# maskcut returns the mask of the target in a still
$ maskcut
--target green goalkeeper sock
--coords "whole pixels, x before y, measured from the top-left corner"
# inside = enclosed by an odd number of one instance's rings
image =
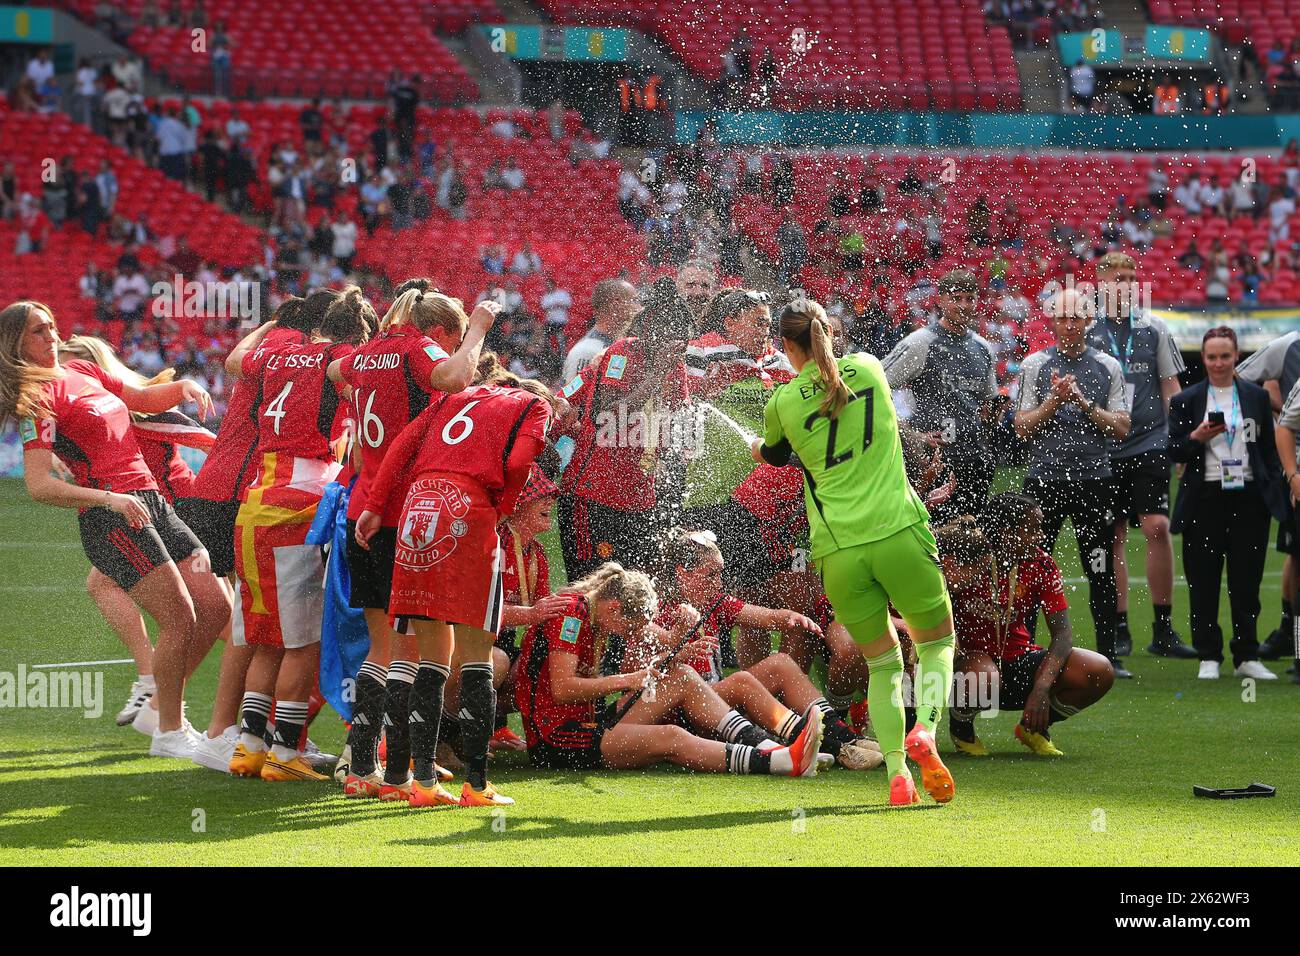
[[[928,642],[914,642],[917,654],[916,677],[916,693],[918,720],[933,736],[940,721],[952,681],[955,644],[955,634],[950,635]]]
[[[901,686],[903,674],[903,661],[900,648],[896,643],[890,650],[876,657],[867,659],[869,678],[867,696],[871,726],[885,760],[889,778],[905,771],[904,733],[905,723]]]

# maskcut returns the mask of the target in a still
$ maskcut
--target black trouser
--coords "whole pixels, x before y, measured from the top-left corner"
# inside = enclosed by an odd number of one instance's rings
[[[1257,622],[1260,611],[1259,592],[1269,546],[1270,514],[1253,481],[1240,490],[1224,491],[1219,483],[1206,482],[1191,506],[1183,531],[1183,569],[1188,583],[1192,642],[1201,660],[1223,661],[1223,635],[1219,622],[1220,592],[1225,556],[1233,636],[1229,646],[1235,667],[1245,661],[1258,659]]]
[[[938,525],[962,515],[978,515],[987,502],[996,469],[995,462],[991,455],[985,457],[952,457],[949,462],[956,481],[956,486],[950,498],[932,509],[932,523]]]
[[[1073,525],[1081,563],[1089,584],[1090,593],[1089,604],[1096,634],[1097,651],[1110,659],[1114,657],[1117,588],[1113,556],[1114,530],[1110,485],[1106,478],[1064,482],[1026,478],[1024,493],[1037,499],[1043,511],[1044,548],[1051,552],[1067,517]]]

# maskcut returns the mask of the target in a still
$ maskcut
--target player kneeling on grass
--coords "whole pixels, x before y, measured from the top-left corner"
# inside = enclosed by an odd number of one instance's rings
[[[629,647],[639,647],[651,634],[658,643],[678,650],[699,621],[698,613],[682,604],[677,625],[667,633],[652,623],[659,601],[647,575],[610,562],[560,592],[569,600],[564,615],[531,627],[523,642],[516,698],[526,732],[530,762],[534,766],[553,769],[636,768],[669,762],[703,772],[762,773],[790,776],[815,776],[823,725],[822,713],[814,706],[801,716],[784,709],[792,742],[783,747],[731,707],[691,667],[676,663],[671,655],[659,655],[647,668],[602,677],[599,667],[608,640],[617,635]],[[618,705],[606,707],[607,695],[622,694]],[[695,732],[671,721],[678,714]]]
[[[678,623],[679,610],[685,603],[707,614],[697,637],[684,647],[678,659],[698,672],[727,703],[751,713],[771,712],[770,725],[779,728],[789,710],[801,715],[812,705],[822,712],[826,726],[820,751],[850,769],[871,769],[884,762],[877,743],[859,736],[842,720],[792,657],[783,653],[773,653],[743,670],[722,678],[722,640],[729,640],[733,626],[752,627],[767,635],[772,631],[807,633],[821,637],[822,630],[815,621],[792,611],[766,608],[743,602],[723,591],[724,558],[711,532],[676,529],[668,541],[661,583],[666,605],[655,622],[667,629]]]
[[[960,649],[955,662],[955,702],[949,723],[953,742],[962,753],[984,757],[990,753],[976,735],[973,721],[979,711],[994,705],[1005,710],[1024,709],[1015,737],[1038,756],[1063,756],[1050,739],[1049,726],[1097,702],[1110,690],[1115,676],[1109,661],[1099,653],[1075,647],[1060,572],[1051,556],[1041,548],[1043,515],[1037,501],[1022,494],[1008,492],[991,497],[977,521],[964,517],[940,530],[942,564],[951,589]],[[1031,642],[1026,620],[1041,604],[1052,639],[1046,650]]]

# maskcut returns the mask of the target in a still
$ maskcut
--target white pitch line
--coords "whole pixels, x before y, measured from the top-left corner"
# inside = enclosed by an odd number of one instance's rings
[[[1084,584],[1088,582],[1087,577],[1071,577],[1063,579],[1064,583],[1069,584]],[[1130,584],[1137,584],[1146,585],[1149,581],[1144,577],[1138,577],[1130,576],[1128,580]],[[1282,573],[1280,570],[1264,571],[1262,577],[1267,578],[1276,578],[1281,577]],[[1181,579],[1175,578],[1175,584],[1186,584],[1185,579]]]
[[[66,593],[77,589],[75,583],[66,585],[0,585],[0,592],[31,593]]]
[[[115,659],[113,660],[106,660],[58,663],[31,665],[28,669],[44,669],[67,668],[119,664],[134,664],[134,659]]]
[[[0,549],[19,549],[23,548],[44,549],[64,549],[81,548],[81,544],[77,542],[52,542],[30,541],[0,541]]]

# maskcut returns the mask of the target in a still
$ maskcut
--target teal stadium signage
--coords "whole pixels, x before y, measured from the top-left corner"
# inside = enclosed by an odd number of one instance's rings
[[[534,60],[580,62],[622,62],[628,58],[628,31],[623,29],[547,26],[516,24],[486,24],[479,27],[493,51],[516,60]]]

